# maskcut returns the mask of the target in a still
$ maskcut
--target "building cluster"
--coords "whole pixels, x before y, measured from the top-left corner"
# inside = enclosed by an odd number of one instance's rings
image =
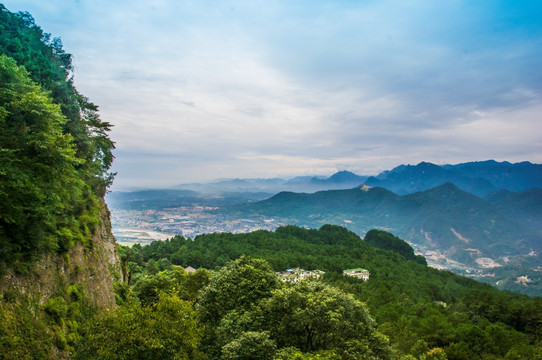
[[[319,270],[315,270],[309,271],[299,268],[293,269],[288,269],[283,272],[277,272],[276,275],[283,281],[291,283],[295,283],[299,281],[304,279],[313,278],[317,279],[321,277],[324,273],[323,271]]]
[[[203,234],[222,232],[239,233],[246,233],[258,230],[272,230],[284,224],[277,220],[260,217],[253,219],[240,219],[212,211],[218,209],[214,207],[194,206],[183,206],[181,207],[158,210],[123,210],[113,209],[111,217],[114,234],[119,242],[128,244],[137,243],[149,243],[154,240],[164,240],[178,234],[188,238],[194,238],[198,235]]]

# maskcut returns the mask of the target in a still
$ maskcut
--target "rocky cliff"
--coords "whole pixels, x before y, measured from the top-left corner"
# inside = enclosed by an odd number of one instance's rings
[[[100,215],[100,223],[92,239],[91,245],[86,247],[82,244],[77,244],[65,254],[53,254],[43,256],[33,267],[31,272],[25,275],[17,274],[10,270],[0,278],[0,294],[4,295],[11,291],[37,298],[41,305],[45,304],[48,299],[61,293],[70,285],[77,284],[90,305],[103,309],[115,307],[115,298],[112,283],[115,276],[120,272],[119,261],[115,248],[115,240],[111,232],[110,212],[104,202]]]

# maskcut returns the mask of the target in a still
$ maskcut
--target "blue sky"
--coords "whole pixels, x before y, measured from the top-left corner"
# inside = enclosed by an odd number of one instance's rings
[[[98,105],[103,119],[115,125],[111,135],[117,145],[115,167],[118,174],[114,188],[155,187],[230,177],[265,177],[326,174],[345,169],[369,176],[401,164],[427,161],[441,164],[490,159],[542,163],[542,1],[397,1],[292,1],[62,0],[2,1],[10,11],[29,11],[45,31],[62,38],[66,51],[74,55],[76,87]]]

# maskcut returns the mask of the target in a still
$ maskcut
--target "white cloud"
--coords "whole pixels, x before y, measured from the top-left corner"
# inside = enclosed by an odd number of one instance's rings
[[[201,1],[9,0],[3,2],[11,10],[28,10],[44,30],[62,37],[66,50],[74,55],[76,84],[79,90],[100,106],[102,117],[115,125],[112,135],[117,144],[117,186],[140,185],[163,185],[223,177],[243,177],[327,173],[346,168],[368,175],[404,163],[431,161],[441,163],[488,159],[541,162],[539,119],[542,85],[542,73],[538,70],[542,55],[542,12],[535,3],[505,5],[494,3],[403,1],[326,2],[302,1]]]

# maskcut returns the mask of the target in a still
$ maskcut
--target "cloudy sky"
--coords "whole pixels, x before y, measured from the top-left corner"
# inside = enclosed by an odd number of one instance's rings
[[[383,0],[335,1],[299,0],[254,1],[159,0],[0,0],[11,11],[29,11],[44,30],[62,39],[65,50],[74,56],[76,87],[100,107],[101,117],[115,125],[111,135],[117,146],[114,170],[118,172],[114,188],[155,187],[221,178],[330,174],[344,169],[368,176],[399,165],[427,161],[440,164],[491,159],[542,163],[542,1]]]

